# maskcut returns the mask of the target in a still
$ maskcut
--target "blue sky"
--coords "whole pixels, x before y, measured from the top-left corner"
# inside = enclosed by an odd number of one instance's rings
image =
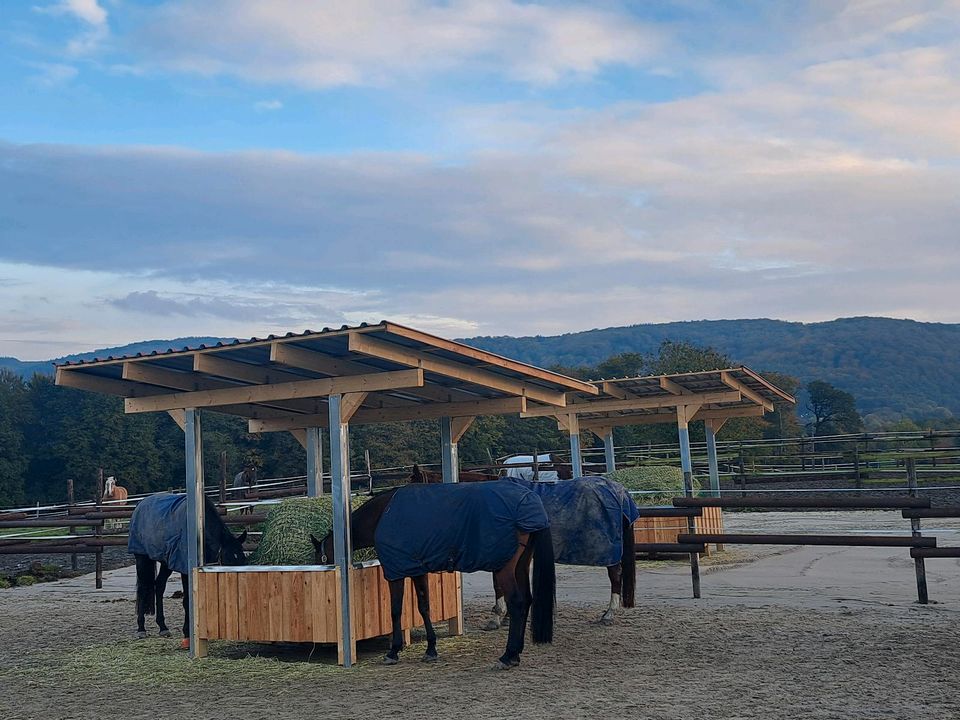
[[[610,325],[704,318],[767,317],[811,321],[862,314],[960,322],[958,208],[960,129],[960,4],[955,0],[824,0],[820,2],[522,2],[507,0],[345,0],[336,2],[225,0],[7,0],[0,9],[0,352],[33,360],[147,338],[186,335],[246,336],[389,318],[447,335],[557,333]]]

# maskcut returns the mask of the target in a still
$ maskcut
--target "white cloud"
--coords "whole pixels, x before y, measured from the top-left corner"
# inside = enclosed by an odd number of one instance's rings
[[[269,100],[265,100],[259,101],[254,104],[254,109],[260,112],[267,112],[278,111],[284,107],[282,101],[275,99],[271,99]]]
[[[139,28],[130,46],[159,66],[202,75],[227,75],[262,83],[282,83],[315,89],[346,85],[375,85],[456,70],[469,64],[471,70],[536,84],[549,84],[580,76],[590,77],[612,63],[636,65],[651,57],[664,43],[664,34],[632,19],[627,13],[581,5],[528,3],[515,0],[455,0],[439,3],[423,0],[334,0],[322,3],[304,3],[297,0],[228,0],[180,0],[140,11]]]
[[[99,4],[98,0],[62,0],[56,4],[44,6],[35,6],[35,10],[42,13],[57,16],[68,16],[78,21],[84,26],[82,31],[68,42],[66,50],[69,56],[78,57],[88,55],[98,50],[109,35],[108,12]]]
[[[78,71],[76,67],[70,65],[59,63],[31,63],[31,66],[38,72],[32,77],[33,81],[44,87],[57,87],[68,83],[78,75]]]

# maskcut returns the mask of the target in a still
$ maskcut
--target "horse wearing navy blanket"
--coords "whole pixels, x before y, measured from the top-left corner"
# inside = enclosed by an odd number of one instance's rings
[[[188,553],[187,510],[186,495],[159,493],[141,500],[131,516],[127,551],[135,555],[137,574],[137,607],[138,637],[146,638],[145,615],[155,613],[160,636],[169,638],[170,634],[165,622],[162,600],[168,578],[173,571],[181,573],[183,592],[184,622],[183,629],[184,638],[189,635],[188,600]],[[242,546],[246,536],[246,531],[238,539],[232,536],[211,501],[205,497],[204,534],[204,564],[220,562],[227,565],[244,565],[246,561]]]
[[[403,644],[401,621],[405,577],[412,578],[427,637],[426,663],[437,660],[436,637],[430,618],[427,573],[449,571],[473,572],[480,571],[493,572],[505,595],[511,621],[506,651],[493,667],[503,669],[519,665],[529,613],[532,639],[536,643],[552,643],[555,575],[550,523],[539,496],[528,489],[509,480],[463,484],[413,484],[380,494],[354,511],[350,519],[354,548],[375,547],[391,594],[392,644],[383,662],[397,664]],[[333,554],[333,539],[330,533],[321,541],[314,540],[318,563],[326,563]],[[532,590],[529,575],[530,559],[534,559]]]
[[[556,563],[562,564],[606,567],[611,586],[611,595],[608,607],[601,617],[600,622],[607,625],[612,624],[615,611],[621,607],[632,608],[635,602],[636,567],[632,525],[639,513],[630,495],[621,484],[596,476],[550,482],[534,482],[517,478],[512,479],[538,494],[549,517]],[[494,577],[494,587],[497,599],[491,618],[484,629],[497,629],[505,621],[506,609],[502,591]]]

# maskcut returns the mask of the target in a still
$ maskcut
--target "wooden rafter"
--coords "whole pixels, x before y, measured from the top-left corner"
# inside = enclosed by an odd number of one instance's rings
[[[126,412],[133,413],[184,408],[214,407],[314,397],[341,393],[370,391],[397,388],[422,386],[424,381],[422,370],[406,370],[336,378],[309,380],[272,385],[250,386],[193,392],[184,392],[141,398],[126,398],[125,403]]]
[[[351,424],[368,424],[448,417],[456,418],[477,416],[520,413],[525,406],[525,398],[503,398],[499,399],[439,404],[430,404],[401,408],[385,408],[377,410],[362,408],[357,411],[350,420]],[[326,415],[289,415],[285,417],[259,421],[250,421],[249,432],[270,432],[302,427],[328,427],[328,420]]]
[[[496,373],[441,358],[431,356],[427,353],[407,348],[371,337],[360,335],[351,335],[349,339],[349,350],[413,367],[419,367],[426,371],[487,387],[520,396],[525,396],[552,405],[562,407],[566,405],[566,393],[549,390],[523,381],[505,377]]]
[[[636,394],[620,386],[616,383],[607,381],[602,381],[602,387],[603,393],[619,399],[625,400],[639,397]]]
[[[734,377],[731,373],[724,371],[720,374],[722,383],[731,388],[738,391],[745,397],[768,411],[773,411],[774,408],[773,403],[751,389]]]
[[[654,424],[675,424],[677,419],[677,414],[673,409],[657,412],[640,413],[594,417],[586,417],[581,419],[581,428],[592,432],[604,428]],[[744,406],[727,408],[701,408],[690,421],[711,419],[724,420],[737,417],[755,417],[763,415],[763,409],[758,406]]]
[[[666,407],[675,407],[679,405],[739,402],[741,398],[740,393],[735,391],[726,391],[685,395],[681,396],[673,395],[665,395],[623,400],[588,400],[568,406],[567,411],[583,414],[612,411],[626,411],[644,409],[652,409]],[[557,409],[546,407],[529,408],[522,417],[535,417],[553,415],[557,414]]]
[[[662,376],[659,379],[659,383],[661,388],[666,391],[676,395],[686,395],[693,394],[692,391],[682,386],[666,377]]]

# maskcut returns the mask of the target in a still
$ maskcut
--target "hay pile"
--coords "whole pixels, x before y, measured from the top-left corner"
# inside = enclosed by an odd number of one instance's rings
[[[312,498],[294,498],[283,500],[270,511],[263,525],[263,534],[260,544],[250,559],[251,564],[264,565],[308,565],[314,563],[314,548],[310,538],[311,533],[320,541],[330,532],[332,525],[332,502],[329,496]],[[371,548],[353,552],[353,562],[376,559],[375,551]],[[369,498],[355,496],[352,500],[352,510],[356,509]]]
[[[632,497],[638,505],[651,505],[670,504],[672,497],[682,496],[684,492],[682,471],[677,466],[640,466],[615,470],[605,474],[605,478],[621,483],[627,490],[649,491]],[[693,482],[694,493],[699,492],[701,485],[695,476]]]

